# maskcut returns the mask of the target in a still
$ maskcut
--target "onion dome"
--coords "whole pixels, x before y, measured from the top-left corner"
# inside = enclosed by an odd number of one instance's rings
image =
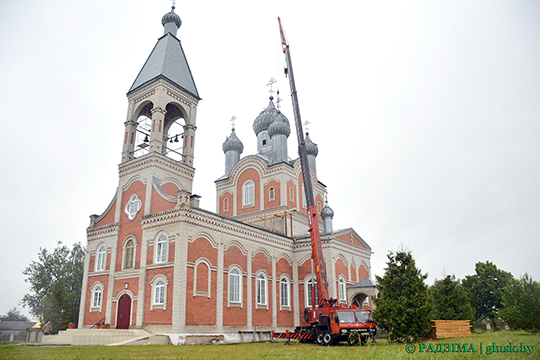
[[[237,151],[238,153],[242,153],[244,147],[243,143],[239,140],[235,133],[235,129],[233,128],[230,136],[225,139],[227,140],[223,143],[222,148],[224,153],[226,153],[229,151]]]
[[[318,154],[318,146],[314,143],[311,140],[307,131],[306,133],[305,142],[306,150],[308,155],[312,155],[316,157]]]
[[[285,121],[285,117],[278,111],[279,115],[275,121],[268,127],[268,135],[271,139],[274,135],[284,135],[287,137],[289,137],[291,131],[289,123]]]
[[[326,201],[325,207],[321,210],[321,214],[320,214],[323,219],[332,219],[334,215],[334,211],[329,207],[327,202]]]
[[[175,6],[172,6],[172,7],[171,11],[165,14],[162,18],[162,24],[164,27],[166,23],[171,23],[171,22],[176,24],[177,28],[179,28],[182,24],[181,18],[174,12]]]
[[[256,135],[257,135],[262,131],[268,130],[269,126],[277,119],[282,118],[289,128],[289,134],[290,132],[290,127],[288,119],[277,109],[275,107],[273,101],[273,96],[270,96],[270,101],[268,107],[260,113],[254,121],[253,125],[253,129]]]

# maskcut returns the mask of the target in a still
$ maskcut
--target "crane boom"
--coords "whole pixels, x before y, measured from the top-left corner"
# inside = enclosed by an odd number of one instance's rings
[[[328,285],[324,260],[317,216],[317,209],[315,203],[312,183],[310,173],[306,147],[302,126],[297,94],[289,48],[281,23],[280,18],[278,17],[281,39],[282,48],[285,55],[287,68],[285,73],[288,74],[297,135],[299,151],[307,208],[309,223],[309,230],[311,239],[312,253],[319,297],[319,306],[322,306],[329,301]],[[311,304],[315,304],[314,300]]]

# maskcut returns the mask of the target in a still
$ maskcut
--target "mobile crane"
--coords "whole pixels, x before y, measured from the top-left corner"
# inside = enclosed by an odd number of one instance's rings
[[[321,345],[332,345],[345,340],[351,345],[365,344],[369,337],[376,335],[376,325],[372,318],[370,309],[359,309],[354,305],[348,307],[329,297],[327,278],[317,215],[317,209],[315,203],[303,130],[289,47],[282,27],[280,18],[278,17],[282,49],[285,55],[286,61],[285,75],[289,78],[299,151],[306,201],[312,250],[312,272],[315,272],[319,298],[318,305],[316,302],[315,287],[311,286],[312,309],[306,308],[304,312],[304,320],[309,326],[296,328],[292,337],[304,341],[308,340],[315,341]],[[291,337],[288,331],[286,336]]]

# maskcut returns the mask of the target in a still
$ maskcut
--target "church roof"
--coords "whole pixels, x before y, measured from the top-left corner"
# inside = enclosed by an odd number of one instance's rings
[[[198,99],[200,99],[194,80],[179,39],[169,32],[160,38],[151,53],[128,92],[128,94],[160,78],[164,78]]]

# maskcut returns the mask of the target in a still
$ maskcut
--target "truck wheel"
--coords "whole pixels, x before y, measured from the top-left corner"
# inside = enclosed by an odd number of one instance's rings
[[[323,344],[324,346],[328,346],[332,345],[333,341],[332,334],[328,332],[324,332],[326,333],[323,333],[323,340],[322,338]]]
[[[361,345],[365,345],[368,342],[369,336],[361,336]]]
[[[319,345],[323,345],[323,337],[324,333],[320,332],[317,336],[316,340]]]
[[[358,346],[359,344],[358,334],[354,332],[350,333],[347,339],[347,342],[349,346]]]

